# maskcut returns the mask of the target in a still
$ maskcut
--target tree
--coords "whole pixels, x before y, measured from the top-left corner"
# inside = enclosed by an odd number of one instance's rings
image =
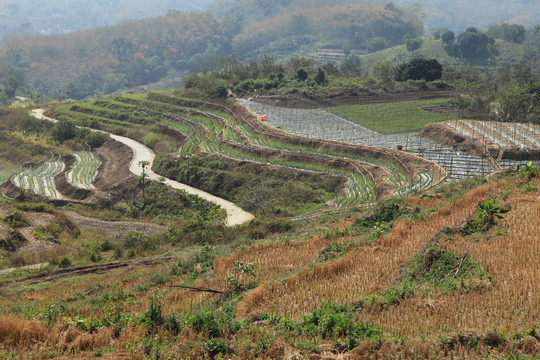
[[[142,189],[143,196],[143,200],[146,201],[145,192],[145,180],[148,176],[148,174],[146,172],[146,168],[148,167],[149,163],[148,161],[139,161],[139,165],[142,169],[142,172],[140,178],[139,176],[139,181],[141,185]]]
[[[18,86],[18,82],[17,78],[14,75],[10,75],[7,79],[5,84],[4,91],[7,97],[12,99],[15,95],[16,90]]]
[[[368,45],[367,50],[370,53],[376,52],[385,49],[387,46],[387,42],[385,38],[380,36],[373,38]]]
[[[529,86],[513,85],[503,89],[500,98],[499,103],[495,111],[496,116],[498,121],[505,122],[527,122],[529,115],[533,109],[533,106],[535,102],[535,95],[531,94],[531,90]]]
[[[458,36],[458,42],[457,40],[458,49],[462,57],[470,58],[481,57],[489,54],[488,48],[489,50],[490,41],[489,37],[485,34],[480,32],[474,27],[469,27],[463,32]]]
[[[317,73],[314,78],[315,82],[319,85],[325,85],[327,82],[326,75],[325,71],[321,68],[318,68]]]
[[[296,71],[296,76],[300,81],[304,81],[308,79],[309,74],[306,69],[302,68],[301,68]]]
[[[447,48],[451,47],[454,44],[455,36],[454,32],[453,32],[449,30],[441,34],[442,47]]]
[[[443,34],[449,31],[449,29],[444,27],[441,27],[434,31],[433,34],[434,39],[438,40],[441,39],[442,35]]]
[[[75,137],[77,129],[74,123],[68,120],[60,120],[54,124],[50,130],[50,136],[55,140],[62,143]]]
[[[499,25],[492,25],[488,27],[487,34],[495,38],[502,39],[509,42],[517,43],[521,44],[525,40],[526,30],[523,25],[503,23]]]
[[[409,52],[413,52],[421,48],[423,42],[422,39],[418,38],[410,38],[405,41],[406,47]]]
[[[396,80],[401,81],[414,80],[418,80],[433,81],[441,78],[443,69],[442,65],[435,59],[415,58],[408,63],[404,63],[399,66],[396,77]]]
[[[388,60],[384,60],[386,61],[381,61],[376,63],[373,67],[372,71],[373,75],[380,80],[385,83],[389,83],[395,78],[397,69],[393,63]]]
[[[340,66],[340,71],[344,77],[358,77],[362,75],[361,60],[361,58],[357,55],[350,55],[344,60]]]

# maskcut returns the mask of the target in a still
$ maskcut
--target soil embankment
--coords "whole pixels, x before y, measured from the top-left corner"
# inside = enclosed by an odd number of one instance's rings
[[[302,93],[281,95],[277,94],[261,95],[256,98],[256,101],[269,105],[293,108],[316,109],[323,107],[329,107],[341,105],[362,105],[369,104],[430,99],[445,97],[449,97],[450,93],[446,91],[429,89],[417,89],[409,91],[385,93],[383,92],[376,92],[366,89],[342,89],[328,94],[314,95],[306,94]]]

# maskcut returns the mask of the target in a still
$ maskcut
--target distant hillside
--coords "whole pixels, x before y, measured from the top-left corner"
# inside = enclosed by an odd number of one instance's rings
[[[540,23],[540,5],[538,0],[480,0],[476,1],[464,0],[456,0],[452,1],[442,0],[395,0],[395,3],[405,6],[415,3],[423,5],[425,15],[424,22],[428,27],[435,29],[442,27],[455,31],[462,31],[466,28],[473,25],[485,29],[488,25],[505,22],[519,24],[530,27]]]
[[[463,59],[459,57],[449,55],[443,48],[440,40],[429,40],[423,42],[421,48],[413,52],[407,51],[406,46],[402,45],[396,46],[373,53],[361,56],[364,63],[371,65],[383,60],[387,60],[391,62],[400,63],[409,61],[414,57],[437,58],[442,64],[456,67],[470,65],[481,67],[507,67],[524,62],[528,65],[534,68],[538,68],[538,62],[529,62],[525,55],[526,48],[523,45],[511,43],[497,39],[494,46],[498,55],[489,57],[477,59]]]
[[[98,94],[108,94],[121,89],[131,88],[185,75],[189,72],[206,70],[212,67],[221,55],[234,55],[240,60],[255,60],[264,55],[289,56],[304,48],[324,45],[341,48],[346,45],[356,48],[364,47],[374,37],[385,37],[389,45],[400,44],[404,35],[419,36],[422,31],[422,24],[414,14],[391,4],[381,5],[367,5],[360,1],[339,1],[291,0],[269,1],[258,0],[254,2],[238,1],[232,5],[218,3],[214,8],[215,12],[194,12],[190,13],[170,12],[165,16],[137,21],[125,21],[120,25],[104,27],[60,35],[40,35],[28,39],[14,38],[5,40],[0,52],[0,65],[9,66],[7,73],[17,77],[19,93],[46,98],[70,98],[79,99]]]
[[[110,25],[117,24],[126,19],[133,20],[147,18],[166,14],[168,10],[186,11],[199,10],[206,10],[211,0],[113,0],[96,0],[92,1],[70,0],[68,7],[64,1],[56,0],[17,0],[0,1],[0,39],[14,35],[26,37],[36,34],[55,34],[90,28],[103,25]]]

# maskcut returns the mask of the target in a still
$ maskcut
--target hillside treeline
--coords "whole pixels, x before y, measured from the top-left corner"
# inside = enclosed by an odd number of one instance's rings
[[[166,16],[61,35],[40,35],[29,39],[13,38],[5,41],[0,51],[1,62],[9,67],[9,73],[17,78],[20,92],[41,101],[47,98],[70,98],[79,99],[98,94],[107,94],[117,90],[155,82],[167,77],[181,76],[188,72],[205,70],[211,59],[218,55],[235,53],[240,60],[254,59],[269,52],[292,54],[302,46],[324,43],[340,47],[348,43],[358,47],[377,37],[383,37],[391,44],[399,44],[404,35],[416,36],[421,32],[422,26],[418,18],[393,5],[343,5],[339,2],[318,2],[311,0],[293,1],[289,0],[273,1],[259,0],[250,5],[240,0],[231,8],[213,12],[198,12],[186,14],[172,11]]]
[[[75,0],[69,1],[69,7],[64,0],[9,0],[0,2],[0,39],[15,35],[27,38],[37,33],[46,34],[59,34],[77,30],[87,29],[98,26],[117,24],[126,19],[135,20],[166,14],[168,10],[189,11],[206,9],[211,0],[199,0],[195,1],[185,0],[95,0],[91,1]]]
[[[413,3],[417,6],[420,5],[420,10],[423,15],[424,23],[429,27],[435,29],[442,27],[448,28],[453,31],[462,31],[471,26],[477,26],[481,28],[487,28],[489,25],[503,22],[519,24],[529,27],[533,26],[540,21],[540,7],[537,0],[479,0],[475,1],[465,0],[456,0],[452,1],[442,0],[418,0]],[[396,3],[404,6],[413,2],[409,0],[395,0]]]

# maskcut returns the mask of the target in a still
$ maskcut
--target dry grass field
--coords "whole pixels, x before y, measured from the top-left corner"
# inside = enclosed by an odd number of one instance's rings
[[[540,346],[538,325],[540,304],[540,244],[538,220],[540,216],[540,177],[521,177],[514,173],[496,175],[485,181],[455,183],[422,196],[408,197],[397,202],[401,213],[383,234],[373,233],[357,225],[374,214],[373,208],[350,211],[330,221],[330,225],[317,227],[313,218],[297,225],[311,230],[297,236],[274,235],[270,238],[232,247],[230,251],[216,256],[212,265],[206,266],[203,255],[209,248],[202,249],[194,259],[191,254],[179,255],[180,262],[157,260],[131,264],[114,270],[39,282],[24,277],[1,288],[0,349],[3,358],[96,358],[113,359],[214,358],[285,358],[343,359],[366,358],[496,358],[522,359],[538,357]],[[462,261],[431,283],[418,283],[391,300],[388,290],[403,283],[405,264],[414,258],[424,263],[427,245],[437,243],[439,254],[453,253]],[[478,212],[479,205],[498,198],[497,208],[510,210],[493,224],[478,231],[464,231]],[[237,281],[244,286],[231,291],[229,277],[237,261],[255,264],[254,276],[237,272]],[[339,312],[344,310],[352,324],[360,324],[370,330],[354,339]],[[459,276],[466,271],[465,260],[472,260],[487,276]],[[217,294],[170,286],[180,284],[221,291]],[[322,314],[317,327],[308,328],[314,314]],[[331,247],[340,251],[335,257],[324,258]],[[332,332],[323,332],[324,325]]]

